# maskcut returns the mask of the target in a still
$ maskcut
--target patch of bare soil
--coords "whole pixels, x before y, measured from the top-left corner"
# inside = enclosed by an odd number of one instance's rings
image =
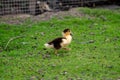
[[[44,21],[50,20],[50,19],[55,17],[61,19],[62,19],[66,16],[81,17],[85,15],[83,13],[79,11],[79,8],[72,8],[68,11],[59,11],[53,12],[55,11],[51,12],[46,12],[42,14],[35,16],[30,15],[26,14],[22,14],[12,15],[8,15],[2,16],[0,17],[0,21],[1,23],[16,24],[22,24],[27,20],[29,20],[33,22]]]
[[[85,16],[85,14],[81,12],[80,12],[79,8],[71,8],[70,10],[66,11],[60,11],[46,12],[42,14],[35,16],[27,14],[18,14],[10,15],[0,16],[0,23],[15,24],[22,24],[26,22],[26,21],[30,21],[34,23],[35,22],[41,21],[45,21],[50,20],[50,19],[55,17],[59,19],[62,19],[66,16],[81,17]],[[119,9],[120,11],[120,6],[116,5],[103,5],[101,6],[97,6],[94,8],[100,8],[114,10]]]
[[[24,23],[24,21],[30,17],[30,15],[24,14],[16,14],[14,15],[10,15],[0,16],[0,23],[14,24],[20,24]]]
[[[41,15],[39,15],[33,18],[36,20],[47,20],[48,20],[55,17],[58,18],[62,19],[63,17],[68,16],[80,17],[84,16],[84,14],[80,12],[78,8],[73,8],[68,11],[64,11],[52,12],[47,12]],[[39,18],[40,18],[41,19],[39,19]]]

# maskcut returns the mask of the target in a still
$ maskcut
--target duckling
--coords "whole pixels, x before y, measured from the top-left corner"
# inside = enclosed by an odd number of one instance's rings
[[[55,54],[57,54],[58,50],[62,48],[67,50],[71,50],[70,49],[65,47],[67,46],[71,43],[72,39],[72,34],[70,29],[64,29],[62,33],[63,36],[61,37],[56,38],[53,40],[43,45],[47,48],[54,48],[55,50]]]

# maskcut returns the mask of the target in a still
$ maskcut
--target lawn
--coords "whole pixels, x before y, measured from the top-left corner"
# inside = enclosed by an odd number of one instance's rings
[[[55,17],[47,21],[42,21],[35,23],[30,22],[29,20],[25,23],[21,25],[17,25],[7,24],[0,23],[0,80],[119,80],[120,78],[120,15],[119,11],[115,10],[114,11],[110,10],[82,8],[78,8],[78,11],[83,14],[85,15],[77,17],[71,16],[64,16],[64,18],[59,18]],[[68,47],[72,48],[71,49],[70,51],[66,51],[62,49],[60,50],[59,51],[57,57],[54,53],[54,50],[50,49],[45,49],[44,44],[45,43],[53,39],[54,38],[61,36],[61,32],[66,28],[70,28],[72,30],[73,34],[73,38],[72,42]],[[6,45],[11,38],[17,37],[18,36],[22,36],[13,40],[6,46]]]

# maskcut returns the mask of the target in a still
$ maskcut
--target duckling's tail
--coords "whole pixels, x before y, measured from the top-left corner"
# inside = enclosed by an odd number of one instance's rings
[[[53,46],[53,45],[46,43],[43,45],[47,48],[52,48]]]

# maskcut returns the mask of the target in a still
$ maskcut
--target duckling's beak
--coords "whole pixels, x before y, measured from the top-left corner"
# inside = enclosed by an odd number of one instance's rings
[[[74,34],[70,33],[71,36],[74,36],[72,35]]]

